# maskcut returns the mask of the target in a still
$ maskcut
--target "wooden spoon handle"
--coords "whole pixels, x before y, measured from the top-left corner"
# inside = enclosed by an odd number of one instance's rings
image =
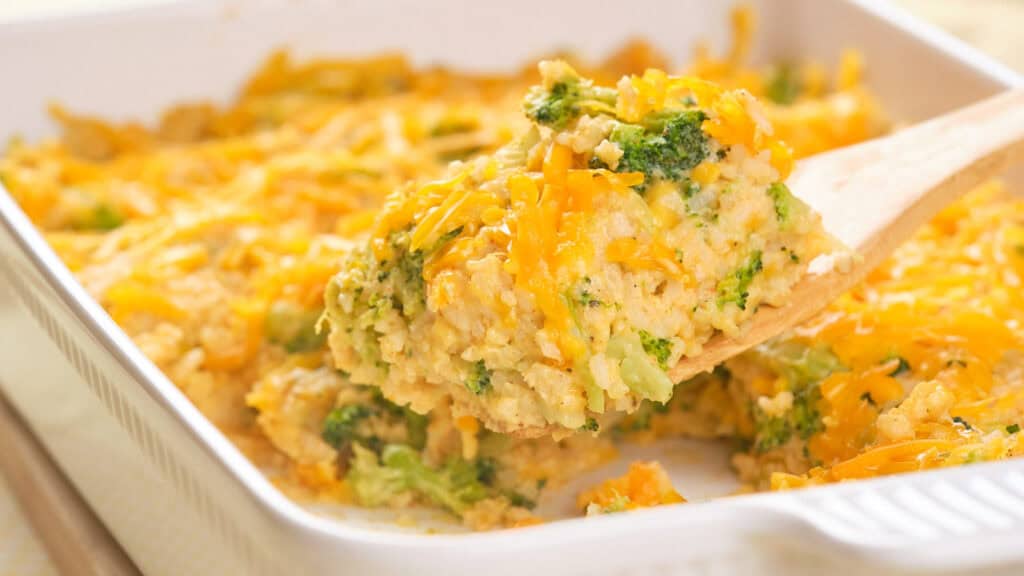
[[[870,269],[880,263],[894,248],[951,201],[995,174],[1013,158],[1024,152],[1024,89],[1017,88],[883,138],[808,159],[789,181],[792,191],[822,215],[824,227],[848,246],[857,250],[863,259],[860,265]]]

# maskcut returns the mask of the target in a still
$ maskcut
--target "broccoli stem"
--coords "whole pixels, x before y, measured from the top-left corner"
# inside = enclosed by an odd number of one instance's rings
[[[489,492],[481,478],[487,474],[488,466],[481,466],[476,462],[458,459],[451,461],[441,468],[433,468],[423,463],[420,454],[409,446],[398,444],[385,445],[378,460],[375,453],[362,447],[358,444],[354,444],[348,479],[359,502],[367,506],[378,506],[386,504],[395,497],[406,492],[414,492],[460,516],[472,504],[488,496]]]
[[[615,334],[608,340],[607,353],[610,357],[620,361],[620,375],[622,379],[631,390],[643,398],[663,403],[671,399],[673,384],[665,373],[644,349],[639,336],[634,332]]]
[[[527,96],[524,103],[524,111],[527,117],[539,124],[558,130],[562,129],[582,114],[589,111],[613,112],[617,97],[617,93],[614,89],[594,86],[576,76],[567,75],[554,83],[547,90],[541,87],[534,87]]]
[[[267,338],[270,342],[280,345],[289,353],[298,353],[307,352],[321,348],[326,340],[326,332],[317,332],[317,324],[322,314],[323,310],[319,308],[310,310],[301,307],[297,304],[285,301],[276,301],[269,309],[265,318],[264,327]]]
[[[749,294],[749,287],[755,277],[763,268],[761,251],[755,251],[742,266],[730,275],[720,281],[718,285],[717,303],[720,309],[730,303],[736,305],[742,310],[746,310],[747,301]]]

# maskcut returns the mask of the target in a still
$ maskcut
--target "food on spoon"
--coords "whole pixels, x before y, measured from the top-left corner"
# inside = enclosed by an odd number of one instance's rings
[[[781,306],[814,257],[842,249],[822,228],[818,216],[790,193],[784,182],[793,164],[790,150],[777,139],[758,102],[747,93],[690,77],[673,77],[656,70],[622,79],[615,88],[597,86],[560,60],[540,63],[542,84],[529,90],[523,110],[534,125],[528,132],[491,155],[452,165],[444,179],[399,189],[386,202],[365,245],[347,259],[326,290],[326,314],[335,364],[356,383],[379,386],[386,399],[423,413],[449,403],[454,417],[473,416],[493,430],[527,436],[564,435],[588,426],[604,413],[633,411],[645,400],[667,403],[675,385],[666,373],[681,357],[699,355],[703,344],[716,332],[736,336],[760,305]]]

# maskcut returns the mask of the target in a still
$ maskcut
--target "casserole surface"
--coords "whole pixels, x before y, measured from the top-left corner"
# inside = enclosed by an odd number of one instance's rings
[[[88,372],[88,368],[86,371]]]

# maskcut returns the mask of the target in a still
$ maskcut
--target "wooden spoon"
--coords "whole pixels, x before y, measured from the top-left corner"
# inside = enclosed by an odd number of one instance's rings
[[[698,356],[684,358],[668,372],[675,383],[713,368],[728,358],[777,335],[819,311],[858,282],[913,233],[954,199],[1000,172],[1011,161],[1024,153],[1024,89],[1015,89],[885,137],[803,160],[787,182],[792,192],[821,214],[825,228],[855,252],[852,266],[807,274],[793,289],[788,305],[779,308],[763,306],[750,318],[741,335],[732,339],[721,335],[712,338]]]

